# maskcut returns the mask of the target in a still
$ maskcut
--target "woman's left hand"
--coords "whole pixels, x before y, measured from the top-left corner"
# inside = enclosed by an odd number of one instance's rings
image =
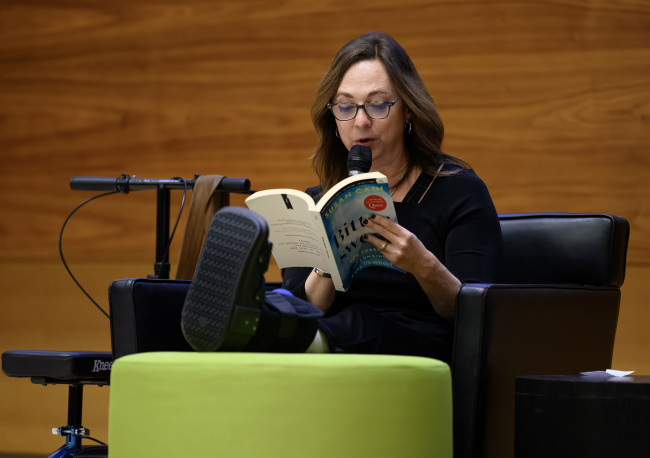
[[[373,215],[363,223],[386,240],[384,240],[372,234],[367,234],[363,237],[381,251],[384,256],[396,266],[405,271],[417,276],[417,271],[433,261],[435,257],[422,243],[415,235],[397,223],[389,219],[379,215]]]
[[[415,235],[397,223],[387,218],[374,214],[365,224],[385,240],[372,234],[363,235],[365,239],[379,249],[384,256],[396,266],[414,276],[438,313],[444,318],[451,321],[454,317],[456,293],[461,283]]]

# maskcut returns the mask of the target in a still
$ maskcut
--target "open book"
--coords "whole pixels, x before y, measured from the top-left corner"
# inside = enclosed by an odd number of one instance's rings
[[[386,177],[378,172],[360,174],[344,179],[327,192],[317,203],[306,193],[289,189],[276,189],[257,192],[245,200],[248,207],[265,218],[270,226],[269,240],[273,243],[272,252],[279,268],[296,267],[317,267],[331,274],[336,290],[343,291],[348,289],[355,274],[367,266],[382,266],[400,270],[384,257],[381,252],[370,243],[363,240],[362,236],[372,231],[362,223],[374,213],[397,221],[394,206]]]

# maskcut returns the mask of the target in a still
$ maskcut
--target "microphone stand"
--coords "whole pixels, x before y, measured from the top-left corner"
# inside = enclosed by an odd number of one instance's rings
[[[139,179],[135,177],[131,177],[126,173],[117,178],[101,177],[71,177],[70,186],[72,190],[108,191],[112,190],[121,192],[126,194],[130,191],[150,189],[156,189],[157,193],[156,236],[154,274],[147,278],[169,279],[170,268],[168,247],[170,242],[170,190],[175,189],[193,189],[200,174],[196,174],[193,179],[184,180],[183,178],[163,179]],[[249,194],[255,191],[250,191],[250,181],[246,178],[234,178],[224,177],[216,188],[217,192]]]
[[[169,279],[170,269],[168,244],[170,240],[170,187],[160,184],[156,187],[157,193],[156,234],[155,253],[154,274],[147,277],[150,278]],[[192,185],[187,184],[189,189],[193,189],[195,182],[194,179]]]

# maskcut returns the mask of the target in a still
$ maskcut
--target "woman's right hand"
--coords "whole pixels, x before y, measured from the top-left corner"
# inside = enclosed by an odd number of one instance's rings
[[[305,286],[306,297],[308,301],[323,311],[327,311],[333,303],[335,295],[335,290],[332,279],[318,275],[314,269],[310,274],[306,281]]]

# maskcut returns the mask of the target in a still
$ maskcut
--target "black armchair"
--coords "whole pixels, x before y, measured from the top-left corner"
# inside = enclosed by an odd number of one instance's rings
[[[503,267],[498,284],[463,284],[457,297],[456,326],[452,372],[454,395],[454,456],[463,458],[492,457],[506,458],[514,455],[514,385],[516,376],[533,374],[568,373],[610,368],[620,300],[620,287],[624,281],[629,225],[622,217],[600,214],[540,214],[500,215],[504,244]],[[110,289],[114,357],[151,350],[189,350],[179,326],[182,301],[190,282],[137,279],[125,279],[114,282]]]

